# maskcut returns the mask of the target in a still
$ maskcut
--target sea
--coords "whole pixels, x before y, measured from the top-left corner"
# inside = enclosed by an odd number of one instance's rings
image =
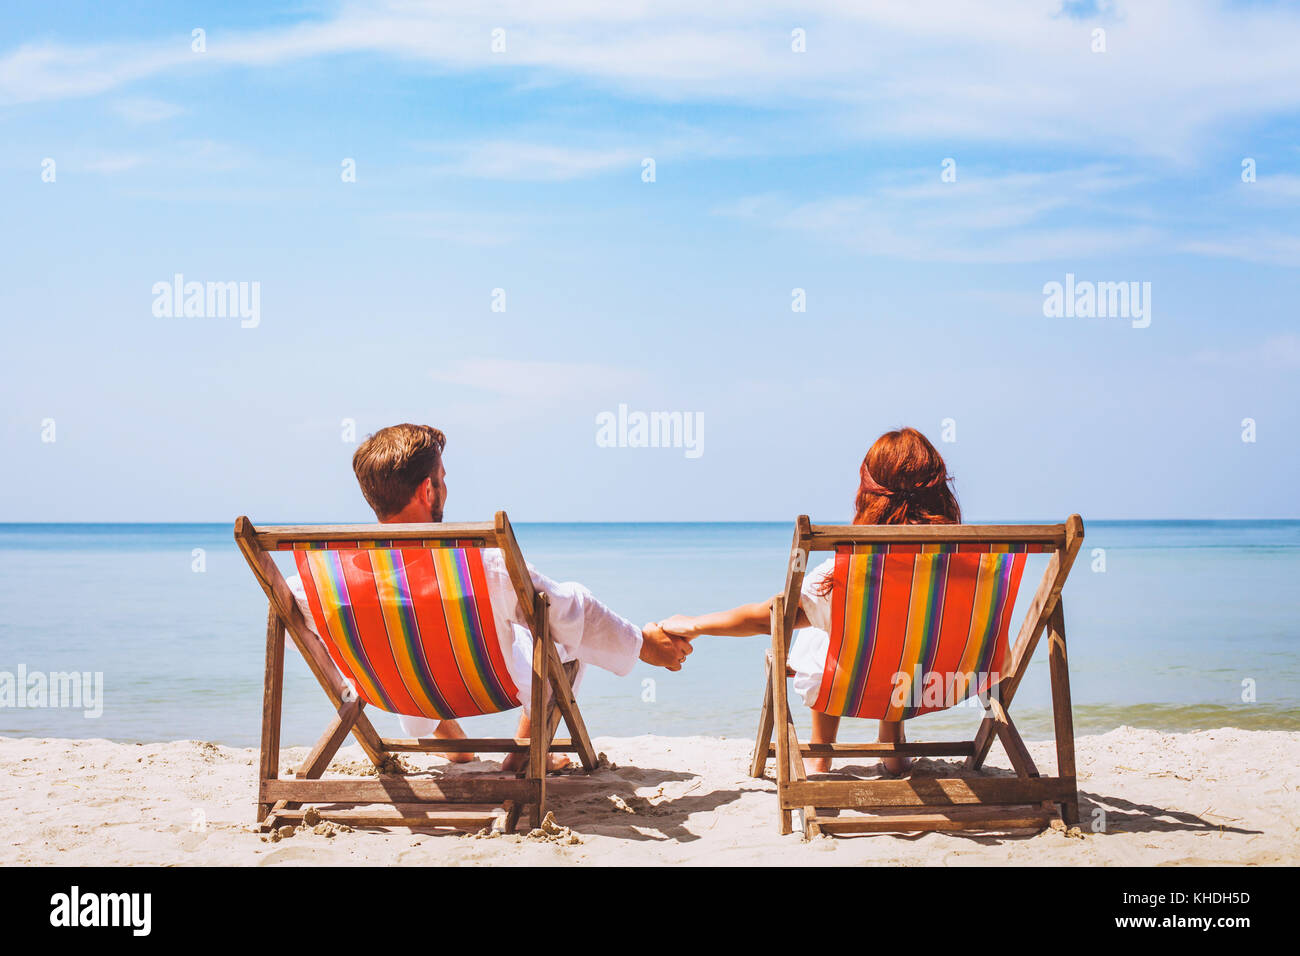
[[[260,736],[266,601],[225,524],[0,524],[0,678],[77,672],[90,694],[32,705],[19,694],[0,703],[0,737],[94,738],[137,743],[191,739],[254,747]],[[1300,730],[1300,521],[1087,522],[1084,545],[1063,594],[1076,734],[1097,734],[1125,725],[1174,732],[1225,728]],[[677,613],[698,613],[766,599],[781,589],[793,527],[791,523],[561,523],[515,525],[525,558],[552,579],[581,581],[609,606],[639,624]],[[761,704],[765,637],[698,639],[683,671],[673,673],[640,664],[624,678],[589,668],[577,696],[593,736],[641,735],[751,737]],[[332,708],[289,642],[282,741],[285,746],[312,744],[327,726]],[[1053,728],[1044,641],[1010,710],[1027,739],[1048,739]],[[973,731],[981,715],[975,707],[960,707],[908,721],[908,739],[956,739]],[[512,733],[515,713],[466,719],[469,734],[494,736]],[[1046,556],[1030,556],[1018,601],[1013,635],[1046,564]],[[847,720],[840,739],[875,739],[873,726]],[[395,716],[369,710],[382,735],[401,735]],[[796,701],[795,720],[806,732],[809,711]]]

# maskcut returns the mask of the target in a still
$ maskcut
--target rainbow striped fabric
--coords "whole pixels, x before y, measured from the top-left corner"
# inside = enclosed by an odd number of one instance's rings
[[[374,548],[371,542],[357,542],[358,546],[292,547],[317,630],[336,665],[366,703],[394,713],[443,719],[503,711],[519,706],[518,692],[507,671],[491,607],[480,548],[455,546],[464,542],[402,542],[398,548]]]
[[[397,540],[388,539],[382,540],[328,541],[279,541],[274,550],[342,550],[392,548],[402,549],[417,548],[478,547],[482,542],[463,541],[458,539],[405,539]]]
[[[1051,549],[1031,544],[881,544],[838,546],[833,573],[830,644],[815,709],[832,715],[892,720],[899,720],[950,707],[971,695],[985,691],[1005,664],[1010,621],[1027,554]]]

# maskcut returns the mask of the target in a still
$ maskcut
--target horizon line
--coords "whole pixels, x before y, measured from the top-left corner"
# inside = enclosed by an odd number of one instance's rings
[[[607,525],[626,524],[649,525],[687,525],[710,524],[720,525],[759,524],[788,525],[795,519],[659,520],[619,519],[599,520],[511,520],[514,525]],[[234,521],[195,520],[191,521],[125,520],[11,521],[0,519],[0,527],[26,526],[31,527],[63,527],[83,525],[110,526],[189,526],[204,525],[217,527],[233,525]],[[1286,517],[1205,517],[1181,518],[1084,518],[1085,524],[1139,524],[1222,523],[1226,522],[1247,523],[1269,522],[1280,523],[1300,523],[1300,516]],[[990,525],[1053,524],[1062,522],[1050,519],[981,519],[960,522],[966,525]],[[342,521],[309,522],[295,521],[262,522],[263,525],[282,525],[289,524],[326,526],[340,524],[381,524],[373,521]],[[825,524],[829,523],[848,524],[852,521],[820,522],[814,523]]]

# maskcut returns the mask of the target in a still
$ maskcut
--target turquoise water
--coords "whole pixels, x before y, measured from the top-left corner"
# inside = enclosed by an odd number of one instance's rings
[[[103,672],[103,713],[91,718],[80,709],[0,707],[0,736],[101,737],[132,742],[194,738],[252,746],[259,736],[266,601],[224,525],[0,525],[0,672]],[[1169,731],[1215,727],[1300,730],[1300,521],[1093,523],[1064,594],[1078,732],[1103,732],[1125,723]],[[678,611],[692,613],[765,598],[781,587],[791,525],[757,524],[540,524],[515,527],[526,557],[553,578],[581,580],[608,604],[639,624]],[[679,674],[639,666],[625,679],[591,669],[578,696],[594,735],[642,734],[750,736],[756,722],[766,638],[704,638]],[[290,646],[283,739],[286,745],[314,743],[330,717],[330,707]],[[1051,735],[1043,647],[1011,710],[1027,737]],[[967,732],[978,720],[975,710],[963,708],[918,719],[908,726],[915,739]],[[496,714],[466,722],[470,733],[504,734],[515,718]],[[1033,555],[1027,568],[1017,611],[1022,614],[1047,559]],[[398,733],[394,718],[373,715],[382,733]],[[1105,571],[1094,570],[1093,548],[1105,549]],[[194,548],[204,550],[204,571],[194,571]],[[1243,682],[1253,682],[1255,700],[1243,701]],[[797,719],[806,728],[807,710],[798,706]]]

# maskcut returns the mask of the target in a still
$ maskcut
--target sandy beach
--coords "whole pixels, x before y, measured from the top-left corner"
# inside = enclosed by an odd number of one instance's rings
[[[0,833],[0,864],[109,865],[509,865],[513,864],[664,865],[946,865],[1010,863],[1032,865],[1292,865],[1300,861],[1300,733],[1227,729],[1174,735],[1125,727],[1077,739],[1082,829],[1072,834],[1053,828],[1040,833],[873,835],[821,838],[809,844],[778,833],[773,781],[747,777],[748,740],[705,737],[595,738],[610,764],[595,773],[551,776],[551,810],[576,839],[540,839],[519,835],[478,838],[453,832],[370,829],[324,835],[304,830],[279,841],[267,840],[252,827],[256,751],[193,741],[124,745],[103,740],[0,738],[0,765],[7,781]],[[485,761],[452,768],[435,756],[404,757],[412,767],[457,774],[493,770],[497,764]],[[367,772],[359,747],[343,749],[329,774]],[[1051,743],[1029,743],[1039,767],[1053,766]],[[945,773],[944,761],[921,760],[914,774]],[[995,747],[988,772],[1010,772],[1004,756]],[[282,765],[292,767],[308,748],[289,748]],[[848,760],[863,773],[875,774],[868,761]],[[1104,811],[1104,830],[1092,832],[1097,810]]]

